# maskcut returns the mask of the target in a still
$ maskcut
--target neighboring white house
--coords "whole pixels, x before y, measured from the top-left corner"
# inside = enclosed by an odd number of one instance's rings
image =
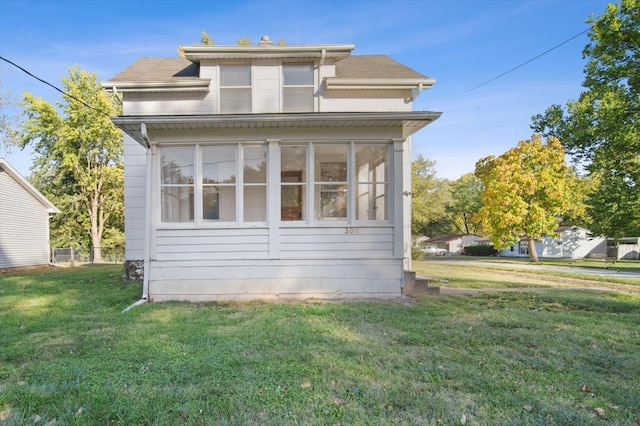
[[[569,258],[573,259],[588,258],[603,258],[607,256],[607,241],[605,237],[594,237],[589,230],[576,226],[563,226],[556,229],[558,236],[546,236],[541,240],[535,242],[537,253],[539,257],[553,258]],[[529,257],[529,253],[528,244],[526,239],[522,239],[512,247],[500,251],[498,256],[511,257]]]
[[[274,46],[265,35],[258,46],[183,46],[184,58],[142,58],[102,85],[123,100],[123,115],[112,121],[125,131],[125,207],[126,263],[144,271],[143,300],[244,300],[266,298],[322,298],[399,297],[405,269],[410,269],[411,135],[440,117],[440,112],[412,111],[413,100],[436,81],[382,55],[351,56],[354,44]]]
[[[464,247],[476,244],[483,238],[473,234],[453,234],[451,235],[443,235],[430,238],[427,243],[436,247],[446,250],[448,255],[449,254],[457,255],[462,253]]]
[[[49,234],[49,219],[51,215],[59,213],[58,209],[23,177],[4,159],[0,157],[0,269],[14,268],[47,265],[50,259]]]

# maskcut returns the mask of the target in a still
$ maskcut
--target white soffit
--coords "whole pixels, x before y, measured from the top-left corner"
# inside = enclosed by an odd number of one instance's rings
[[[347,113],[258,114],[214,115],[122,116],[112,119],[113,123],[141,144],[146,146],[141,131],[141,125],[145,124],[147,130],[198,130],[231,129],[286,128],[383,128],[398,127],[402,128],[403,137],[409,137],[440,117],[441,112],[421,111],[406,112]]]

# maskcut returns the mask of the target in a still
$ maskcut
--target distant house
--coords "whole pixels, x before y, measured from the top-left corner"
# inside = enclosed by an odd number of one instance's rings
[[[563,226],[556,229],[558,236],[546,236],[541,240],[535,242],[536,250],[539,257],[550,258],[568,258],[572,259],[589,258],[603,258],[607,256],[607,241],[605,237],[594,237],[588,229],[575,226]],[[509,257],[529,257],[528,241],[524,238],[509,248],[501,250],[498,256]]]
[[[59,213],[59,210],[22,176],[4,159],[0,157],[0,269],[38,266],[48,264],[50,259],[49,234],[49,219],[51,215]]]
[[[438,112],[412,110],[413,102],[422,90],[430,88],[436,81],[384,55],[352,55],[353,44],[303,45],[275,45],[265,36],[257,46],[183,46],[184,58],[142,58],[102,85],[122,98],[124,114],[112,121],[125,132],[125,229],[127,270],[143,271],[143,300],[220,300],[399,297],[404,281],[403,269],[410,269],[411,136],[441,116]]]
[[[464,247],[471,245],[478,244],[478,241],[482,239],[480,236],[472,234],[455,234],[451,235],[443,235],[428,239],[428,244],[445,250],[450,254],[457,255],[462,253]]]
[[[623,260],[636,260],[640,259],[640,237],[623,237],[625,238],[609,239],[608,244],[607,256],[611,258]]]

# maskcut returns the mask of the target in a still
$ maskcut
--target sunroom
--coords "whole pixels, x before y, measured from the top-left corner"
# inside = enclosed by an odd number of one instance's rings
[[[437,118],[440,113],[407,112],[209,115],[177,116],[130,116],[113,119],[116,124],[147,149],[146,197],[148,210],[146,233],[145,283],[149,298],[155,300],[236,300],[262,298],[323,298],[400,297],[405,267],[404,205],[408,196],[404,187],[407,138]]]

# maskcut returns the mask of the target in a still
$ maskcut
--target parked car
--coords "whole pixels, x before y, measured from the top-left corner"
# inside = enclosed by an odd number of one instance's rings
[[[423,250],[423,252],[427,255],[439,256],[443,256],[446,254],[446,250],[435,246],[426,246]]]

